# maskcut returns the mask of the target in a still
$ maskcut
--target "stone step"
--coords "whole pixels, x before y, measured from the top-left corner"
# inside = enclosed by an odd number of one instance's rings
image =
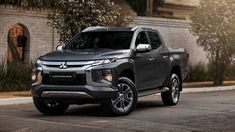
[[[180,27],[189,28],[190,26],[191,21],[187,20],[175,20],[160,18],[154,18],[140,17],[136,17],[136,19],[135,17],[131,23],[133,25],[141,25],[154,26],[158,26],[173,27]]]

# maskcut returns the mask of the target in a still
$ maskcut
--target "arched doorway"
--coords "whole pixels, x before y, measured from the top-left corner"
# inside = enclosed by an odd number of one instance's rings
[[[8,62],[16,61],[19,62],[25,63],[29,63],[29,53],[30,43],[29,45],[30,39],[29,32],[27,28],[27,27],[22,24],[14,24],[10,29],[8,33],[8,47],[7,58]]]

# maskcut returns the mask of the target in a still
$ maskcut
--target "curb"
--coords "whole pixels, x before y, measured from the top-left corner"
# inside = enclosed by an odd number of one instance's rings
[[[199,88],[187,88],[183,89],[182,93],[195,93],[206,92],[221,91],[235,90],[235,86],[222,86],[220,87],[215,87]],[[31,103],[33,102],[32,97],[17,97],[19,98],[14,98],[0,99],[0,106],[9,105],[15,105],[26,104]]]
[[[235,86],[220,86],[218,87],[213,87],[199,88],[185,88],[184,90],[184,87],[182,93],[192,93],[207,92],[220,91],[235,90]]]
[[[12,98],[0,99],[0,106],[7,105],[17,105],[30,103],[34,102],[32,101],[32,97],[19,97],[15,98]]]

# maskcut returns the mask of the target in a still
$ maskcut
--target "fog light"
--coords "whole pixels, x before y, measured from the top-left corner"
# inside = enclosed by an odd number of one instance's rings
[[[112,71],[109,69],[105,70],[104,69],[102,75],[103,73],[103,78],[106,80],[110,82],[112,81]]]

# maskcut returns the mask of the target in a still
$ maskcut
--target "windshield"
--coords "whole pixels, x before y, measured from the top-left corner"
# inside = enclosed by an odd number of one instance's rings
[[[133,34],[133,32],[126,31],[121,32],[121,31],[116,32],[112,31],[104,32],[87,32],[81,33],[78,35],[71,41],[66,45],[64,49],[71,50],[76,50],[93,49],[97,50],[102,49],[129,49],[130,47],[131,42]]]

